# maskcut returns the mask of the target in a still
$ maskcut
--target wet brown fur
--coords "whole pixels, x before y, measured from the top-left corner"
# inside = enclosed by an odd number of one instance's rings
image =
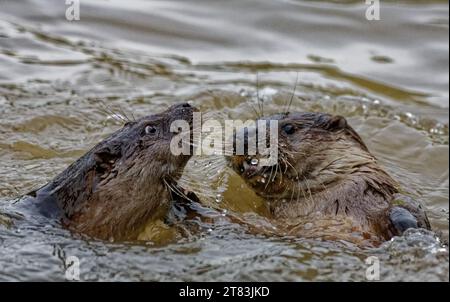
[[[125,126],[97,145],[65,170],[46,186],[32,194],[32,203],[39,207],[41,211],[51,215],[55,214],[54,205],[59,209],[59,215],[64,225],[70,229],[99,239],[116,240],[135,239],[149,220],[163,217],[169,208],[172,198],[169,187],[176,184],[190,156],[186,155],[175,156],[171,153],[170,146],[171,139],[177,134],[170,131],[170,125],[175,120],[185,120],[192,125],[192,114],[196,109],[186,104],[179,104],[171,107],[164,112],[128,122]],[[154,133],[146,133],[146,128],[156,129]]]
[[[235,155],[230,159],[234,169],[256,193],[265,199],[275,219],[290,223],[309,219],[330,221],[341,218],[346,229],[341,232],[348,232],[355,230],[373,235],[381,240],[385,240],[399,234],[389,220],[389,211],[397,199],[405,200],[409,199],[401,195],[398,183],[382,169],[361,138],[343,117],[320,113],[287,113],[264,118],[266,120],[277,120],[279,124],[278,143],[279,154],[278,165],[268,168],[264,167],[253,168],[252,173],[247,172],[249,156]],[[421,209],[407,202],[402,205],[418,218],[419,226],[429,228],[429,222]],[[286,125],[290,125],[290,130],[294,127],[293,133],[287,134],[283,130]]]

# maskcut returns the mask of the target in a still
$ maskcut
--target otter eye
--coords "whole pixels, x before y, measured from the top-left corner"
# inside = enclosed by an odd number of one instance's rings
[[[294,133],[296,129],[294,128],[296,127],[291,124],[287,124],[282,127],[282,128],[285,133],[289,135],[293,134]]]
[[[148,125],[150,126],[146,126],[145,129],[145,134],[155,134],[157,131],[156,127],[152,126]]]

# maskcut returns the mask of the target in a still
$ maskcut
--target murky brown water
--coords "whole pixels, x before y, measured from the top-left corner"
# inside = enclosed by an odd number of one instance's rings
[[[6,205],[17,196],[46,183],[97,142],[120,126],[106,115],[97,101],[99,97],[111,108],[122,108],[139,116],[158,111],[177,101],[190,100],[203,111],[241,119],[255,117],[248,102],[255,97],[255,74],[259,73],[260,93],[266,98],[266,113],[276,112],[292,92],[297,72],[300,80],[293,106],[298,110],[325,111],[345,115],[391,174],[425,203],[434,228],[448,241],[449,150],[448,145],[449,99],[449,40],[448,1],[382,1],[381,21],[366,21],[364,1],[302,1],[298,0],[174,1],[81,1],[81,21],[66,21],[64,1],[26,1],[0,0],[0,204]],[[206,232],[163,245],[106,243],[75,238],[66,231],[50,226],[0,227],[0,280],[64,280],[64,258],[74,255],[80,258],[82,280],[365,280],[365,258],[373,254],[381,259],[381,280],[448,280],[448,253],[430,233],[411,232],[377,249],[364,250],[320,241],[253,235],[240,225],[219,222],[204,226]],[[260,201],[227,169],[215,170],[218,162],[199,159],[190,162],[185,180],[193,186],[207,178],[210,190],[201,191],[204,202],[221,210],[234,211],[254,220],[255,213],[263,214]]]

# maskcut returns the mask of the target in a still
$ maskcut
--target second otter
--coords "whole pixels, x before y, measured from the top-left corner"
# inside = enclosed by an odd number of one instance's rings
[[[128,123],[122,128],[100,143],[71,165],[47,185],[18,201],[17,205],[28,211],[32,211],[33,215],[39,213],[48,218],[61,219],[62,223],[70,229],[99,239],[115,240],[135,239],[149,219],[164,217],[172,199],[168,186],[174,186],[191,155],[172,155],[170,145],[173,137],[178,134],[171,132],[171,123],[176,120],[185,120],[192,128],[193,113],[196,109],[187,103],[173,106],[161,113],[144,117]]]
[[[350,225],[348,229],[374,235],[381,240],[386,240],[396,235],[400,235],[408,228],[431,228],[426,215],[421,206],[406,196],[400,194],[399,185],[381,168],[360,137],[343,117],[320,113],[293,113],[272,115],[262,120],[278,120],[278,163],[270,167],[263,167],[258,164],[259,155],[236,155],[229,157],[233,168],[255,192],[266,200],[271,212],[276,219],[288,221],[312,221],[322,219]],[[246,144],[249,135],[255,132],[249,131],[244,140]]]

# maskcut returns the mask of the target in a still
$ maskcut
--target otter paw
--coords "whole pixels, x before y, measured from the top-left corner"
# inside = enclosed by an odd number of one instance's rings
[[[410,228],[418,228],[418,223],[416,218],[406,209],[401,207],[395,206],[390,210],[389,215],[391,221],[393,225],[399,234],[403,234],[403,232]]]

